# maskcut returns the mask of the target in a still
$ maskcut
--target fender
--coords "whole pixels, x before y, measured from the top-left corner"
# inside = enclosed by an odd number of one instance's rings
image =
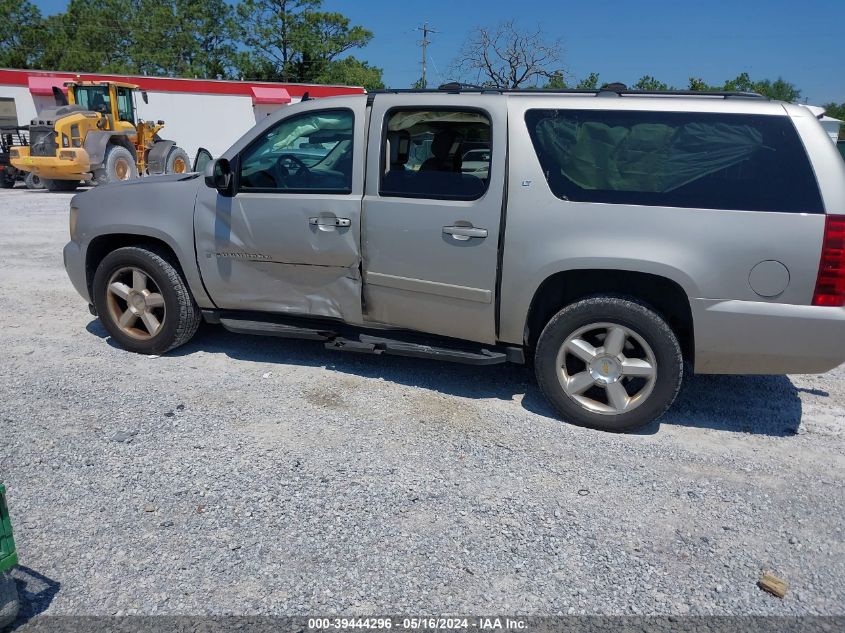
[[[170,151],[175,145],[175,141],[166,140],[162,140],[154,143],[152,147],[148,152],[146,161],[147,165],[147,170],[150,175],[164,174],[166,170],[166,163],[167,157]]]
[[[106,148],[111,138],[117,136],[126,137],[128,145],[131,146],[134,154],[134,148],[128,138],[132,133],[128,131],[91,131],[87,133],[85,138],[84,147],[89,157],[91,167],[103,164]]]

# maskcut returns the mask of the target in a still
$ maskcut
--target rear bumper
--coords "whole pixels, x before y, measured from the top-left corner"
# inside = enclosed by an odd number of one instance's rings
[[[92,303],[89,293],[87,284],[85,260],[84,253],[78,244],[74,242],[68,242],[63,249],[63,262],[67,273],[74,287],[86,302]]]
[[[707,374],[755,374],[824,373],[845,362],[845,308],[820,307],[744,301],[727,301],[699,299],[691,301],[695,331],[695,372]]]

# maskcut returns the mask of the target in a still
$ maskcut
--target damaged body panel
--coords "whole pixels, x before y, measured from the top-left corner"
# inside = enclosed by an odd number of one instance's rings
[[[349,106],[328,111],[318,102],[302,106],[292,120],[267,121],[254,137],[235,145],[227,154],[234,168],[237,196],[228,197],[211,188],[200,189],[195,210],[195,235],[198,265],[206,287],[217,308],[247,310],[337,318],[356,325],[362,322],[361,253],[361,217],[365,147],[365,103],[361,99],[350,101]]]
[[[216,191],[204,188],[198,197],[195,220],[198,263],[204,282],[217,307],[224,309],[242,309],[337,318],[361,322],[360,236],[359,231],[360,199],[326,200],[316,196],[281,201],[270,194],[248,194],[234,198],[219,196]],[[350,225],[345,227],[310,224],[311,217],[350,219]]]

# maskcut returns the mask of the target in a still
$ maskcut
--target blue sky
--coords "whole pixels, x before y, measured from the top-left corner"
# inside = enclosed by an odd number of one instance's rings
[[[810,103],[845,102],[845,2],[841,0],[728,0],[631,0],[583,0],[579,2],[555,0],[324,0],[325,9],[339,11],[376,33],[371,45],[355,55],[383,68],[386,85],[407,88],[420,74],[419,32],[413,30],[427,20],[439,32],[431,37],[429,72],[433,82],[451,79],[448,69],[468,31],[476,25],[493,25],[514,17],[525,28],[541,25],[550,37],[563,37],[565,70],[577,79],[593,71],[600,73],[602,81],[633,83],[645,73],[682,88],[691,74],[716,84],[746,71],[754,78],[783,78],[797,85]],[[65,0],[35,0],[45,13],[60,11],[66,6]]]

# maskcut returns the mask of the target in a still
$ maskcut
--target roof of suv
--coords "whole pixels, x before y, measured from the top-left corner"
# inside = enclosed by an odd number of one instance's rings
[[[465,84],[455,82],[442,85],[435,89],[387,89],[374,91],[369,94],[394,93],[447,93],[454,94],[471,93],[494,94],[513,94],[526,95],[531,94],[554,95],[613,96],[633,96],[676,97],[681,96],[719,98],[737,98],[769,100],[764,95],[754,92],[732,91],[657,90],[631,90],[622,84],[609,84],[597,89],[541,89],[537,88],[521,89],[506,89]]]
[[[784,116],[789,113],[784,102],[776,101],[757,93],[719,91],[715,92],[682,90],[656,91],[629,90],[623,84],[612,84],[599,89],[564,89],[558,90],[536,89],[502,89],[453,83],[443,85],[436,89],[386,89],[368,93],[367,98],[370,103],[380,95],[406,96],[410,99],[416,96],[456,95],[486,99],[499,96],[531,103],[533,107],[553,107],[557,104],[566,103],[568,107],[588,109],[635,109],[642,110],[741,113],[752,113]]]

